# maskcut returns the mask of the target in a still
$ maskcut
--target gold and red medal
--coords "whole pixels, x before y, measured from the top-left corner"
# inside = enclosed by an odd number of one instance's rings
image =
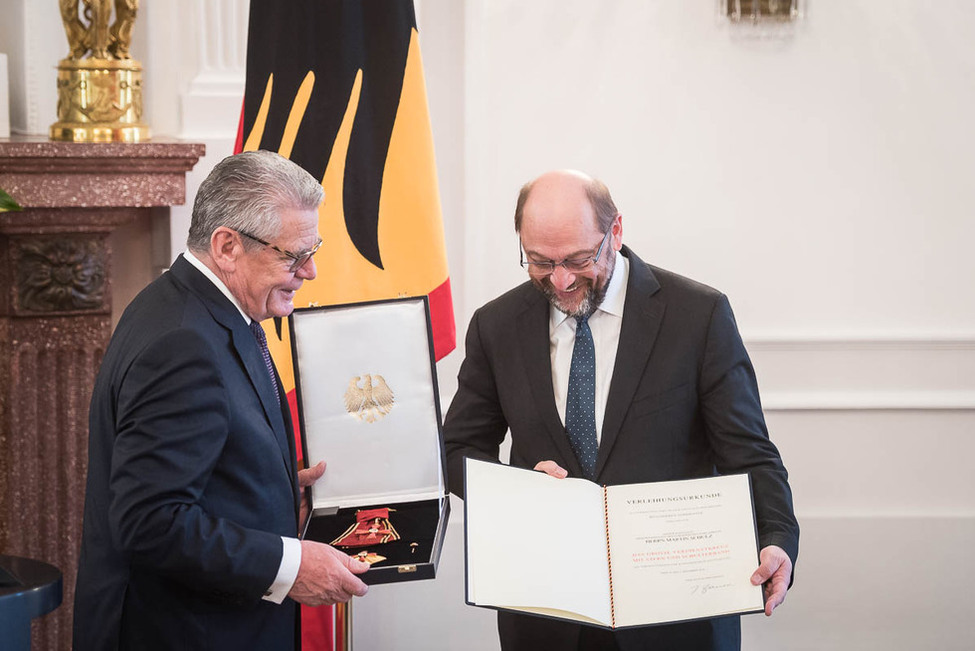
[[[330,544],[339,547],[362,547],[380,544],[395,540],[400,540],[400,536],[389,520],[390,509],[386,508],[359,510],[356,514],[356,522]]]

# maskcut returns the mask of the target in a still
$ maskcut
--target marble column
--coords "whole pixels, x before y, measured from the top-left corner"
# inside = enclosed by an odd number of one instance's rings
[[[88,403],[94,379],[112,329],[112,282],[127,270],[113,268],[112,232],[149,218],[155,210],[185,202],[185,177],[205,151],[202,144],[158,141],[135,144],[109,143],[60,143],[34,138],[0,139],[0,185],[26,209],[22,212],[0,213],[0,552],[42,560],[60,568],[64,576],[64,599],[61,608],[33,623],[33,649],[70,649],[74,587],[79,551],[87,460]],[[150,259],[147,242],[135,241],[145,251],[125,251],[124,259]]]

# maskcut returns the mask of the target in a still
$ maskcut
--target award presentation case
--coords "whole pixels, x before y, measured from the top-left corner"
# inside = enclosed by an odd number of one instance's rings
[[[378,525],[379,534],[373,539],[393,539],[356,547],[335,546],[352,556],[363,552],[384,557],[361,577],[368,585],[435,578],[449,513],[438,387],[428,302],[426,296],[341,305],[295,309],[289,321],[302,449],[308,468],[324,459],[328,463],[325,475],[311,488],[312,512],[303,538],[331,544],[355,527],[357,512],[389,508],[388,518]]]

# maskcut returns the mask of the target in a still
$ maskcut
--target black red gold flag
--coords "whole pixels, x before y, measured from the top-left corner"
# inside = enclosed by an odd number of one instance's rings
[[[295,298],[295,306],[338,304],[404,296],[429,295],[436,357],[440,359],[455,348],[455,327],[425,83],[412,0],[250,0],[245,97],[236,151],[263,149],[275,151],[296,162],[321,181],[327,195],[318,222],[323,243],[315,258],[318,277],[305,283]],[[289,338],[280,324],[268,326],[268,342],[294,412],[294,375],[290,360]],[[306,608],[303,612],[304,650],[331,648],[311,639],[319,624]]]

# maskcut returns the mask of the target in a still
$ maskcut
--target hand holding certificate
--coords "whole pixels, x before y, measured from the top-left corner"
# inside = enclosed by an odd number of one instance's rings
[[[763,610],[762,588],[750,582],[759,555],[748,475],[735,475],[691,480],[602,487],[581,479],[555,479],[541,473],[466,459],[467,602],[473,605],[521,611],[615,628],[655,624]]]

